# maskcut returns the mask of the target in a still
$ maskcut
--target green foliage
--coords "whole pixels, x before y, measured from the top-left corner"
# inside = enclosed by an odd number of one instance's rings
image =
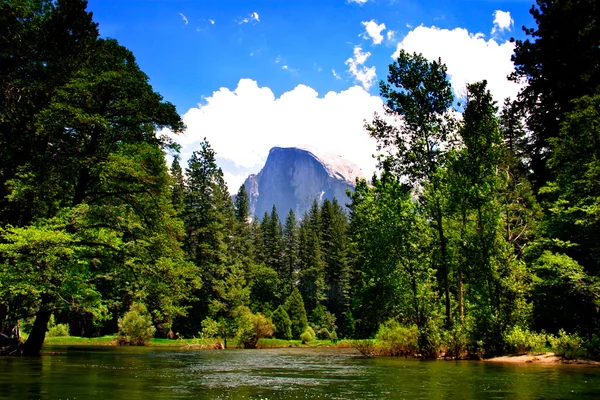
[[[287,299],[285,303],[284,307],[288,314],[292,324],[291,329],[293,338],[299,338],[302,333],[307,329],[308,323],[306,313],[302,296],[297,288],[295,288]]]
[[[66,337],[70,336],[69,333],[69,328],[68,324],[56,324],[55,321],[54,315],[52,315],[48,324],[48,328],[47,337]]]
[[[568,329],[585,333],[595,330],[598,325],[598,312],[600,288],[597,278],[587,275],[581,265],[567,255],[545,251],[533,264],[533,271],[536,277],[534,281],[533,300],[535,309],[534,316],[534,326],[539,329],[546,329],[552,333],[556,333],[561,329]]]
[[[515,52],[512,58],[515,65],[514,79],[528,81],[519,96],[521,106],[528,113],[527,123],[530,133],[529,151],[531,159],[530,167],[533,171],[533,182],[538,188],[544,185],[551,176],[547,168],[548,157],[554,154],[550,141],[559,135],[560,125],[565,119],[566,114],[573,109],[573,100],[596,92],[600,84],[600,74],[597,69],[599,56],[597,39],[600,32],[597,4],[596,0],[536,0],[536,5],[531,8],[530,12],[537,26],[533,28],[523,28],[525,33],[530,38],[515,41]],[[583,152],[580,156],[587,156]]]
[[[221,336],[222,329],[218,322],[211,318],[207,316],[201,323],[201,327],[200,336],[203,338],[216,338]]]
[[[546,346],[547,340],[547,335],[544,333],[535,333],[515,325],[508,333],[506,333],[504,338],[509,352],[517,354],[538,353],[543,352]]]
[[[583,341],[576,333],[568,334],[562,329],[558,332],[558,336],[548,335],[548,340],[555,354],[559,356],[563,357],[567,359],[574,359],[583,355]]]
[[[133,303],[130,307],[129,311],[121,318],[119,318],[118,323],[119,329],[117,342],[121,345],[146,345],[154,336],[156,329],[153,325],[151,317],[147,310],[145,305],[141,303]]]
[[[293,338],[292,333],[292,322],[289,316],[284,307],[280,305],[273,313],[272,317],[273,323],[275,327],[274,332],[276,337],[283,339],[290,340]]]
[[[271,337],[275,328],[274,324],[267,318],[261,314],[253,314],[245,305],[235,309],[233,314],[235,319],[236,327],[235,339],[246,348],[255,348],[261,338]]]
[[[419,335],[417,325],[405,326],[394,320],[389,320],[380,326],[376,335],[376,339],[382,353],[391,356],[411,356],[419,352]]]
[[[307,344],[308,342],[316,339],[316,335],[313,329],[309,326],[306,329],[299,337],[302,342],[302,344]]]

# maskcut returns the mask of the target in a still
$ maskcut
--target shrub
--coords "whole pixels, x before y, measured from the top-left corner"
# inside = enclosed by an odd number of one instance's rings
[[[152,339],[156,330],[152,323],[151,317],[147,310],[145,305],[141,303],[133,303],[128,311],[123,317],[118,319],[118,325],[119,329],[117,341],[118,345],[144,345]]]
[[[594,359],[600,359],[600,337],[597,335],[593,335],[590,339],[585,342],[584,345],[586,353],[587,356]]]
[[[332,334],[325,328],[321,328],[316,331],[316,338],[322,340],[330,340]]]
[[[275,327],[274,334],[279,338],[288,340],[292,339],[292,323],[290,318],[284,307],[280,305],[275,311],[272,316],[273,323]]]
[[[515,326],[506,334],[504,339],[509,351],[518,354],[526,354],[531,352],[538,353],[542,352],[546,346],[547,338],[544,333],[537,333]]]
[[[200,335],[202,338],[209,339],[218,337],[220,333],[220,327],[218,322],[211,318],[207,316],[201,323],[201,330]]]
[[[309,326],[300,336],[301,341],[302,339],[302,344],[306,344],[308,342],[315,339],[316,337],[314,330]]]
[[[563,357],[567,359],[573,359],[578,357],[582,355],[583,351],[583,340],[576,334],[567,334],[562,328],[559,332],[558,336],[548,335],[548,340],[555,354],[559,356]]]
[[[48,329],[47,336],[50,337],[66,337],[70,336],[69,333],[69,329],[68,324],[55,324],[55,320],[54,315],[52,315],[48,324]]]
[[[468,330],[465,326],[460,324],[456,324],[453,328],[445,333],[443,339],[445,351],[445,357],[460,358],[464,357],[468,353],[469,339]]]
[[[246,306],[240,306],[233,312],[236,323],[236,339],[246,348],[255,348],[260,339],[266,337],[271,337],[275,328],[274,324],[267,318],[261,314],[254,314]]]
[[[395,356],[400,356],[415,355],[418,351],[418,330],[416,325],[408,326],[410,327],[404,326],[394,320],[390,320],[380,326],[376,335],[376,339],[381,348],[381,352],[386,355]]]
[[[359,351],[363,356],[369,357],[369,358],[374,356],[376,352],[375,341],[372,339],[367,339],[365,340],[353,340],[352,343],[352,347],[353,347]]]

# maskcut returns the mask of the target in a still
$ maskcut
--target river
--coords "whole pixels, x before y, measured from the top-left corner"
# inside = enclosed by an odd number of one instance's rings
[[[467,361],[423,361],[399,358],[363,358],[354,349],[304,349],[296,348],[255,350],[189,351],[170,348],[148,347],[77,347],[57,346],[44,348],[45,354],[38,358],[0,357],[0,399],[129,399],[318,399],[364,399],[369,398],[404,399],[600,399],[600,368],[575,366],[501,364]]]

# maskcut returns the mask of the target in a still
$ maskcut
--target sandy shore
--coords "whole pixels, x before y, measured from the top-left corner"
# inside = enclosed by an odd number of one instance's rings
[[[521,364],[529,363],[536,364],[562,364],[575,365],[596,366],[600,366],[600,362],[588,360],[566,360],[557,356],[553,353],[548,353],[532,355],[505,356],[497,357],[485,360],[485,362],[510,363]]]

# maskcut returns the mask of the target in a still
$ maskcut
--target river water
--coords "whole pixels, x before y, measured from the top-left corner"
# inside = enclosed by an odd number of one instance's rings
[[[0,399],[129,399],[368,399],[373,398],[396,399],[600,399],[600,368],[593,367],[497,364],[468,361],[423,361],[398,358],[363,358],[354,349],[283,349],[204,351],[189,351],[170,348],[144,347],[76,347],[57,346],[43,348],[47,353],[38,358],[24,358],[8,357],[0,358]]]

